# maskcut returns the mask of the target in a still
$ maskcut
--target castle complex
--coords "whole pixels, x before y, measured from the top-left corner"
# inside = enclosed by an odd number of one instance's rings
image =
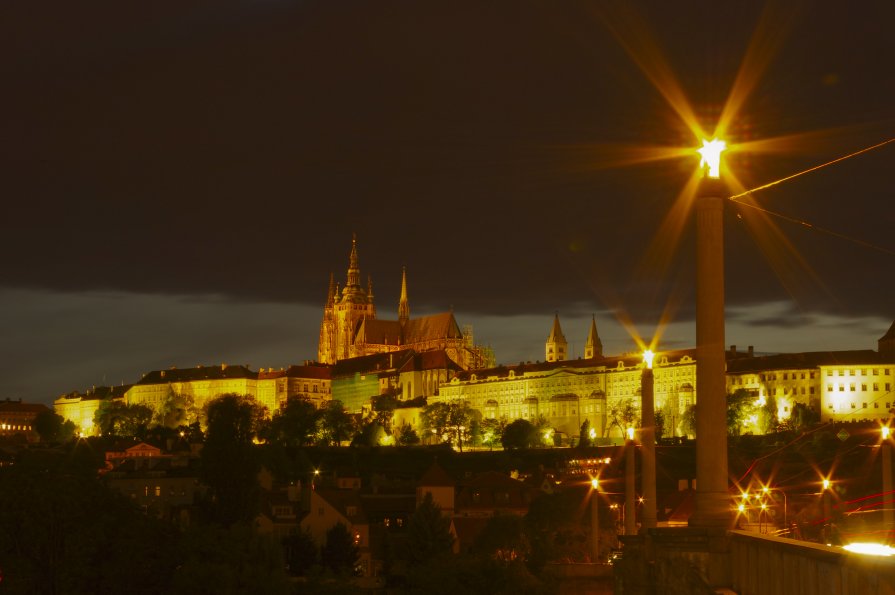
[[[397,320],[377,319],[371,280],[361,286],[357,241],[353,237],[345,285],[340,288],[331,274],[319,333],[318,361],[278,370],[225,365],[152,371],[131,385],[96,388],[86,394],[72,393],[55,400],[55,411],[76,424],[84,434],[94,432],[93,415],[103,401],[116,400],[131,405],[146,405],[158,414],[172,397],[185,398],[194,412],[219,395],[233,392],[253,396],[272,413],[292,397],[306,398],[320,408],[336,398],[352,413],[368,412],[372,397],[388,393],[400,401],[467,402],[484,419],[545,419],[554,431],[573,437],[586,420],[596,436],[621,438],[633,410],[639,420],[642,362],[639,354],[605,357],[594,317],[589,325],[583,358],[569,360],[569,346],[556,313],[544,345],[546,361],[497,367],[491,349],[474,344],[471,329],[461,330],[452,312],[411,318],[406,273],[403,269]],[[824,422],[885,418],[895,405],[895,323],[878,342],[878,350],[833,351],[755,356],[751,347],[744,353],[731,346],[726,355],[727,391],[746,390],[760,403],[775,402],[779,418],[787,419],[796,404],[808,405]],[[656,410],[664,414],[666,435],[682,435],[684,412],[696,402],[696,353],[693,349],[658,353],[653,367]],[[412,423],[419,417],[407,412]],[[757,432],[757,426],[742,429]]]

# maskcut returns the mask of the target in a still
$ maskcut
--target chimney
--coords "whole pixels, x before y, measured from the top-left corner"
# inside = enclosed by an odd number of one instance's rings
[[[735,356],[737,352],[736,345],[731,345],[730,348],[730,352],[732,356]]]
[[[748,355],[749,357],[753,357],[754,353],[753,346],[751,345],[749,345],[747,349],[748,349]]]
[[[227,364],[223,363],[221,365],[221,370],[224,371],[226,370],[227,366]]]

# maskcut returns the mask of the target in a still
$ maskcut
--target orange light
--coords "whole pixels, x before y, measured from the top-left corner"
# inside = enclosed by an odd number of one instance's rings
[[[714,139],[710,141],[703,139],[703,146],[696,151],[701,155],[700,167],[708,167],[707,175],[711,178],[720,178],[720,164],[721,154],[726,148],[726,142],[719,139]]]

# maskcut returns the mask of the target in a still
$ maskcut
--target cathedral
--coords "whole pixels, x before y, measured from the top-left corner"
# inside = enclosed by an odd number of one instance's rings
[[[490,367],[494,365],[494,356],[489,348],[474,344],[470,326],[465,332],[461,330],[452,312],[448,312],[411,319],[408,299],[406,268],[402,272],[402,281],[397,320],[377,319],[371,280],[368,276],[366,288],[361,283],[356,237],[353,237],[345,286],[341,289],[331,273],[318,346],[318,362],[331,365],[341,360],[375,354],[410,349],[419,352],[442,350],[457,364],[466,370]]]

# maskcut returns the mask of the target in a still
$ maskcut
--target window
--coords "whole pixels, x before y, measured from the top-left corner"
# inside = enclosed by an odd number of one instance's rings
[[[863,391],[867,391],[867,385],[865,384],[861,384],[861,390]]]
[[[839,385],[839,392],[844,392],[844,388],[845,389],[844,385]]]
[[[833,375],[832,370],[827,370],[827,376],[831,376]]]
[[[855,409],[856,406],[855,403],[851,403],[851,405],[850,403],[851,409]]]
[[[854,376],[855,375],[855,371],[856,370],[852,369],[848,371],[850,376]]]
[[[812,379],[814,379],[815,375],[814,371],[809,373],[809,378]]]
[[[865,376],[867,375],[867,373],[866,369],[862,369],[860,373],[860,375]]]
[[[815,395],[815,389],[814,387],[810,387],[809,390],[809,394],[813,395],[814,393]]]
[[[877,409],[879,408],[879,406],[878,402],[874,402],[874,408]]]
[[[867,408],[867,404],[866,402],[862,402],[862,408]]]
[[[873,369],[873,375],[875,376],[879,375],[879,370],[877,369]]]
[[[833,386],[832,384],[828,384],[828,392],[832,392],[833,390]]]
[[[783,380],[788,380],[788,373],[784,373],[783,376]]]
[[[878,383],[874,383],[873,386],[873,391],[877,391],[879,390],[879,386]]]
[[[885,391],[887,392],[891,391],[891,385],[890,383],[886,383],[885,386]]]
[[[155,495],[156,497],[160,497],[161,495],[161,487],[157,485],[156,487],[155,485]]]

